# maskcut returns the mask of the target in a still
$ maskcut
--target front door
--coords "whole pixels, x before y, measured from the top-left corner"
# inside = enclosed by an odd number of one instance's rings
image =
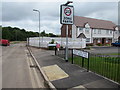
[[[105,38],[102,38],[102,43],[104,46],[105,42]]]

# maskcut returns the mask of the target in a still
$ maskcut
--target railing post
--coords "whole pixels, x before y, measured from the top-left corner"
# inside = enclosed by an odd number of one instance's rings
[[[66,49],[62,49],[64,50],[64,60],[66,56],[65,57]]]
[[[73,58],[73,48],[72,51],[72,65],[74,63]]]
[[[29,36],[27,39],[27,46],[29,46]]]
[[[57,51],[56,47],[55,46],[55,56]]]
[[[82,67],[84,67],[84,57],[82,57]]]
[[[88,61],[87,72],[89,72],[89,61],[90,57],[89,56],[89,51],[88,53]]]

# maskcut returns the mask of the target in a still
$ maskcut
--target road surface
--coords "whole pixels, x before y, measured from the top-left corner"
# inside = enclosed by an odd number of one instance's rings
[[[30,65],[34,65],[34,63],[27,50],[25,46],[26,45],[22,43],[20,44],[11,44],[11,46],[3,47],[2,48],[2,88],[45,88],[43,81],[44,81],[38,70],[35,68],[31,68]]]

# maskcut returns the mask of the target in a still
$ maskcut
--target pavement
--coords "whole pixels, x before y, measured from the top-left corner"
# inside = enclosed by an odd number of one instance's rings
[[[79,90],[92,90],[96,88],[98,90],[98,89],[102,89],[107,90],[105,89],[112,90],[119,90],[120,88],[120,86],[117,84],[96,74],[92,72],[88,72],[84,69],[74,64],[72,64],[69,62],[65,62],[65,60],[59,57],[54,55],[54,51],[38,49],[37,48],[33,48],[31,47],[32,52],[39,64],[42,68],[42,69],[45,73],[48,78],[54,86],[58,89],[72,90],[73,89],[79,88]]]

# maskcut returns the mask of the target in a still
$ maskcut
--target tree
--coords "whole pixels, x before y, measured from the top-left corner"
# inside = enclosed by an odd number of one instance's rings
[[[25,40],[29,37],[38,37],[39,33],[30,31],[26,31],[25,29],[20,29],[16,27],[13,28],[9,26],[10,27],[2,27],[2,37],[3,39],[7,39],[11,41],[17,41],[15,40],[20,41],[27,41]]]
[[[42,31],[44,32],[41,32],[40,36],[46,36],[45,30]]]
[[[38,37],[39,36],[39,33],[38,32],[28,31],[24,30],[26,29],[21,29],[16,27],[12,27],[8,26],[9,27],[4,27],[0,26],[2,29],[3,30],[0,30],[1,33],[2,31],[2,37],[3,39],[7,39],[11,41],[26,41],[28,37]],[[52,37],[56,37],[58,36],[52,33],[49,33],[49,34],[45,32],[45,30],[43,30],[43,32],[40,33],[41,36]]]
[[[48,36],[51,37],[55,37],[57,36],[52,33],[49,33]]]

